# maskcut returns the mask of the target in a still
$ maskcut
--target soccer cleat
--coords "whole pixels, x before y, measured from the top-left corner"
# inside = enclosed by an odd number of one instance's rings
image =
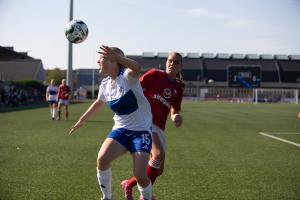
[[[110,199],[106,198],[101,198],[101,200],[113,200],[113,198]]]
[[[125,194],[125,199],[128,200],[133,200],[132,191],[132,186],[131,188],[128,184],[128,180],[124,180],[121,182],[121,186]]]

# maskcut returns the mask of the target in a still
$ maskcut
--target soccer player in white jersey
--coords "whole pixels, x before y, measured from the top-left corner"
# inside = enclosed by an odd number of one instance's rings
[[[58,87],[54,85],[54,81],[53,78],[50,82],[50,85],[47,87],[46,92],[46,101],[48,101],[50,110],[50,114],[53,121],[55,119],[57,111],[56,113],[57,102],[55,101],[57,101]]]
[[[100,56],[98,61],[100,74],[108,74],[107,78],[103,79],[99,87],[98,97],[70,130],[69,135],[79,128],[106,103],[112,110],[115,114],[113,118],[115,123],[111,131],[103,143],[99,151],[97,159],[97,176],[103,200],[112,200],[112,190],[111,186],[112,182],[111,162],[121,155],[128,151],[131,153],[134,165],[133,168],[133,173],[137,180],[139,190],[143,199],[148,200],[152,200],[152,185],[150,180],[147,176],[146,171],[152,144],[151,129],[152,121],[152,117],[150,105],[143,93],[139,80],[140,65],[135,61],[126,57],[119,48],[106,46],[102,45],[99,52]]]

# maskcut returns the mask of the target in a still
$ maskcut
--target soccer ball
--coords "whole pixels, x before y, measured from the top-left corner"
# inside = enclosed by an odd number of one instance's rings
[[[210,83],[214,83],[214,80],[213,79],[209,79],[208,82],[208,83],[212,84]]]
[[[80,43],[84,41],[87,38],[88,34],[88,28],[86,24],[83,21],[79,20],[73,20],[68,23],[67,24],[65,28],[65,35],[68,40],[72,43]]]

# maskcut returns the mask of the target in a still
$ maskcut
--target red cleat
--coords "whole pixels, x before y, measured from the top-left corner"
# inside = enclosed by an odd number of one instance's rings
[[[121,186],[125,194],[125,199],[128,200],[133,200],[132,191],[132,186],[131,188],[128,184],[128,180],[124,180],[121,182]]]

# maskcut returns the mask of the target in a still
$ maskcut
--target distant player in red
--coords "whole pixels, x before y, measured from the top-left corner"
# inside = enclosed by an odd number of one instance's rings
[[[58,120],[60,120],[61,116],[61,106],[65,106],[65,120],[69,119],[68,118],[68,114],[69,114],[68,110],[69,100],[70,91],[70,87],[66,85],[66,80],[64,79],[63,78],[60,87],[59,85],[58,94]]]
[[[182,68],[182,58],[181,54],[174,52],[168,54],[165,71],[152,69],[145,73],[140,79],[141,84],[145,95],[151,106],[153,118],[152,131],[152,146],[151,155],[147,169],[147,175],[151,180],[153,185],[157,177],[163,173],[166,148],[166,143],[164,133],[166,122],[169,114],[171,111],[171,118],[175,126],[177,127],[181,126],[183,119],[179,113],[181,109],[181,105],[183,93],[184,84],[180,73]],[[133,200],[132,189],[136,184],[136,180],[134,176],[131,179],[122,181],[121,185],[125,193],[126,200]]]

